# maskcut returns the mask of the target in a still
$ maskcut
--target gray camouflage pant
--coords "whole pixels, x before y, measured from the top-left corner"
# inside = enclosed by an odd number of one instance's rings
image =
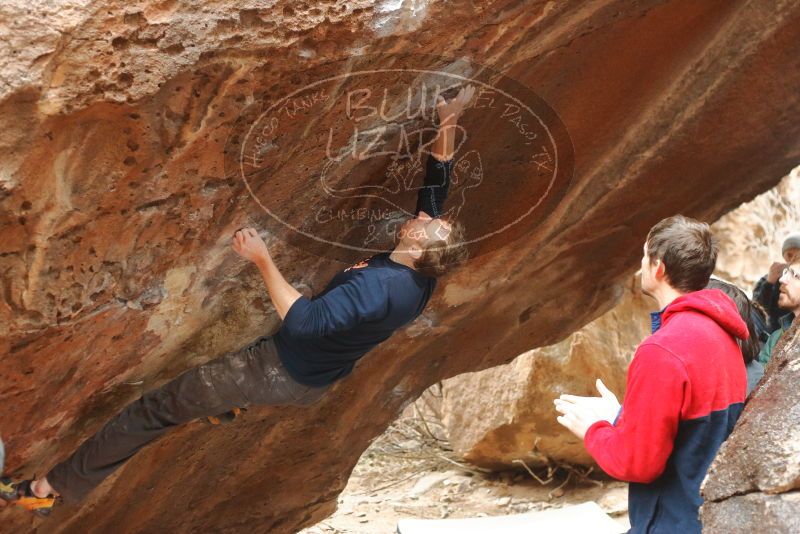
[[[148,392],[125,408],[96,434],[83,443],[73,455],[53,468],[47,476],[48,481],[66,502],[79,502],[93,489],[143,447],[174,427],[205,416],[221,414],[234,408],[252,405],[309,405],[321,398],[328,387],[312,387],[299,384],[291,378],[280,362],[272,336],[264,336],[242,349],[228,353],[203,365],[187,371],[162,387]]]

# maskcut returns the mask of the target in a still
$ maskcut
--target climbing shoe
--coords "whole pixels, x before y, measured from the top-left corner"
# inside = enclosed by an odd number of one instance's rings
[[[241,413],[242,409],[235,407],[231,410],[215,416],[207,416],[207,422],[213,425],[217,425],[228,424],[234,422],[238,415]]]
[[[35,496],[31,489],[31,480],[26,480],[16,483],[12,482],[10,478],[4,477],[0,479],[0,497],[9,504],[21,507],[41,517],[47,517],[50,513],[58,497],[52,495],[42,498]]]

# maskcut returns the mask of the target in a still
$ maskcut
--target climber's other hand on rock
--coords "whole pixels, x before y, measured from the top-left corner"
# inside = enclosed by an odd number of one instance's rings
[[[235,252],[242,257],[252,262],[257,263],[270,259],[270,255],[265,242],[258,234],[256,230],[250,227],[241,229],[234,233],[232,246]]]

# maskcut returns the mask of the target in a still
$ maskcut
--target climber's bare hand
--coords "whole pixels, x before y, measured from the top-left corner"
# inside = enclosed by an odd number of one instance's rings
[[[234,234],[232,246],[235,252],[245,259],[255,263],[270,259],[270,255],[266,244],[254,228],[247,227],[239,230]]]
[[[454,123],[471,103],[475,93],[475,88],[472,84],[461,88],[456,96],[452,100],[446,101],[440,94],[437,98],[436,109],[441,123]]]

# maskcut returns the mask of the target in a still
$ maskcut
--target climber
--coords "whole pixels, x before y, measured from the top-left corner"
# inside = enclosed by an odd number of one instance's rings
[[[762,333],[762,341],[766,341],[767,337],[782,327],[781,320],[786,313],[778,304],[780,289],[779,279],[787,266],[800,258],[800,235],[792,235],[784,240],[782,247],[782,255],[785,262],[774,262],[767,273],[757,283],[753,291],[753,300],[766,309],[768,322]]]
[[[761,364],[766,365],[771,358],[775,347],[782,336],[791,327],[797,316],[800,316],[800,256],[798,256],[791,265],[785,267],[778,281],[779,283],[777,307],[783,314],[779,320],[779,327],[771,334],[761,350],[758,359]]]
[[[436,279],[467,258],[462,224],[440,218],[447,193],[454,157],[457,120],[474,97],[474,86],[466,86],[450,102],[440,96],[435,100],[439,126],[428,157],[424,184],[418,195],[416,216],[401,225],[393,251],[375,255],[338,273],[321,294],[309,300],[284,279],[264,243],[253,227],[236,231],[232,245],[235,252],[258,266],[272,302],[283,323],[276,335],[260,337],[249,345],[186,372],[160,388],[145,393],[81,445],[76,452],[41,478],[14,483],[3,478],[0,495],[5,501],[21,503],[41,515],[47,515],[57,499],[77,503],[139,450],[172,428],[195,419],[221,415],[228,420],[233,410],[250,405],[308,405],[321,399],[331,384],[349,374],[360,358],[422,313],[436,285]]]
[[[604,471],[615,478],[629,482],[629,512],[632,534],[657,531],[701,534],[698,512],[701,504],[700,485],[713,458],[732,430],[743,408],[747,384],[745,367],[738,340],[747,340],[749,332],[734,302],[719,289],[705,289],[716,263],[718,245],[706,224],[679,215],[661,221],[651,229],[646,241],[641,266],[642,291],[657,301],[662,311],[652,314],[653,334],[640,344],[630,365],[624,402],[621,407],[614,395],[598,380],[599,397],[562,396],[554,401],[559,416],[556,420],[581,439],[589,453]]]

